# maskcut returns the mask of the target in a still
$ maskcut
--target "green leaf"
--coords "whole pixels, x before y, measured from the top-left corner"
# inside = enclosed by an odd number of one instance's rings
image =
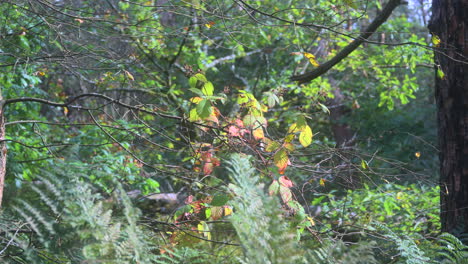
[[[255,115],[251,114],[247,114],[243,119],[243,122],[246,127],[250,127],[254,129],[261,127],[266,127],[267,123],[267,120],[262,116]]]
[[[363,170],[364,168],[364,170],[368,169],[368,165],[367,161],[363,160],[361,160],[361,166]]]
[[[277,142],[273,140],[268,140],[267,145],[265,149],[265,151],[270,152],[272,152],[276,150],[281,146],[280,143]]]
[[[214,195],[212,202],[211,201],[210,205],[215,206],[223,206],[229,201],[230,197],[228,195],[224,194]]]
[[[201,90],[202,90],[203,94],[207,96],[212,96],[214,92],[214,87],[212,83],[210,82],[206,82],[203,86]]]
[[[202,96],[203,98],[204,94],[200,89],[193,88],[188,89],[197,95],[200,96]]]
[[[211,115],[212,111],[212,107],[210,101],[206,100],[202,100],[196,107],[196,112],[199,116],[199,117],[203,119],[208,117]]]
[[[310,126],[306,125],[306,126],[302,132],[300,133],[299,137],[299,141],[303,147],[305,147],[309,146],[312,142],[313,135]]]
[[[324,104],[318,103],[321,109],[324,113],[330,114],[330,111]]]
[[[437,70],[437,75],[440,79],[444,79],[445,78],[445,74],[444,73],[441,69],[440,66]]]
[[[297,128],[296,126],[297,131],[303,131],[307,125],[305,118],[303,115],[299,115],[296,121],[296,124]]]
[[[278,181],[276,180],[275,179],[269,187],[268,190],[269,195],[276,195],[278,193],[279,189],[280,186]]]
[[[205,215],[206,219],[209,219],[212,213],[211,208],[206,208],[205,211]]]
[[[189,78],[189,84],[191,88],[198,88],[202,87],[202,85],[208,82],[206,78],[203,74],[199,73],[196,74]]]
[[[189,121],[194,122],[201,120],[201,117],[198,115],[197,110],[198,109],[194,108],[190,110],[189,115]],[[198,105],[197,106],[198,108]]]

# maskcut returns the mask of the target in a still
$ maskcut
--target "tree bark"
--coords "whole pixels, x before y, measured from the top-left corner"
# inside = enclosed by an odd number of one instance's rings
[[[451,233],[457,236],[468,231],[468,43],[468,0],[433,0],[432,9],[432,16],[429,26],[431,33],[441,39],[440,43],[435,52],[435,62],[437,66],[435,81],[435,94],[438,110],[438,120],[440,172],[441,202],[441,217],[442,231]]]
[[[4,101],[0,89],[0,206],[1,208],[3,197],[4,181],[5,179],[6,169],[7,151],[5,139],[5,129],[4,108]]]

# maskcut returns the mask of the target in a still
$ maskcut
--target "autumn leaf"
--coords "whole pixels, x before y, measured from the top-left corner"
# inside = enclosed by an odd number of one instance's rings
[[[207,23],[204,25],[208,28],[210,28],[215,25],[215,22],[211,21]]]
[[[313,135],[310,126],[306,125],[302,132],[300,133],[299,137],[299,141],[303,147],[305,147],[309,146],[312,142]]]
[[[312,54],[307,52],[303,52],[303,55],[307,58],[308,58],[310,63],[315,66],[318,67],[319,65],[317,61],[315,60],[315,56]]]
[[[325,179],[321,178],[319,184],[320,182],[320,186],[323,186],[321,187],[325,186]]]
[[[190,102],[197,104],[203,100],[203,98],[199,97],[192,97],[190,100]]]
[[[134,81],[135,80],[133,76],[129,71],[125,70],[124,71],[125,74],[129,80]]]
[[[233,213],[232,207],[228,206],[223,206],[224,210],[224,216],[228,216],[232,214],[232,211]]]
[[[283,186],[290,188],[293,187],[293,182],[286,176],[281,176],[279,179],[279,183]]]
[[[273,152],[279,148],[281,144],[275,141],[265,137],[264,139],[263,139],[266,144],[265,151],[269,152]]]
[[[279,171],[280,174],[284,174],[285,170],[290,163],[287,153],[288,152],[284,149],[280,149],[274,156],[274,164],[278,167]]]
[[[211,207],[211,219],[213,220],[217,220],[221,218],[224,214],[224,208],[220,206],[213,206],[215,207]]]
[[[264,137],[264,135],[263,128],[260,127],[258,128],[252,131],[254,132],[252,133],[255,139],[260,140],[258,139],[263,139]]]

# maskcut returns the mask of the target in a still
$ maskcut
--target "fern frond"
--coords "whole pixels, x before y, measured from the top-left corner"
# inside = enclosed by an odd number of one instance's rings
[[[234,183],[229,185],[229,189],[234,193],[235,197],[232,203],[236,212],[232,216],[231,221],[236,231],[244,251],[244,256],[243,261],[247,263],[272,263],[279,264],[300,263],[303,259],[301,250],[299,245],[295,239],[295,234],[288,226],[283,219],[279,201],[274,197],[268,196],[257,184],[259,179],[251,165],[248,157],[238,154],[233,154],[229,163],[231,167],[229,170]]]

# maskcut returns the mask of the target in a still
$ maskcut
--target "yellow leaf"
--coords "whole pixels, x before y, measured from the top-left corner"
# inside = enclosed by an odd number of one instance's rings
[[[361,166],[364,170],[368,169],[368,164],[365,160],[361,160]]]
[[[67,107],[64,107],[63,111],[64,113],[64,115],[68,115],[69,111]]]
[[[264,137],[264,135],[263,128],[260,127],[254,130],[253,131],[253,135],[255,139],[260,140],[258,139],[263,139]]]
[[[315,222],[312,217],[308,216],[307,219],[311,224],[313,226],[315,226]]]
[[[303,147],[307,147],[308,146],[312,143],[312,139],[313,135],[310,126],[306,125],[302,132],[300,133],[299,137],[299,141]]]
[[[232,215],[233,210],[232,209],[230,206],[224,206],[224,216],[227,216]]]
[[[133,76],[129,71],[125,70],[124,71],[125,75],[132,81],[134,81],[134,77]]]
[[[190,100],[190,102],[197,104],[203,100],[203,98],[199,97],[192,97]]]
[[[307,52],[303,52],[303,55],[307,58],[308,58],[311,64],[317,67],[319,66],[318,62],[315,60],[315,56],[312,54]]]
[[[396,196],[396,200],[397,198],[398,200],[402,199],[403,196],[403,192],[398,192]]]
[[[421,152],[417,151],[419,152],[415,152],[415,157],[419,159],[421,156]]]
[[[320,181],[320,186],[325,186],[325,179],[321,178]]]
[[[290,134],[288,135],[284,138],[284,142],[289,143],[293,141],[295,137],[295,136],[294,134]]]
[[[207,28],[211,28],[215,23],[216,22],[211,21],[205,24],[205,25]]]
[[[435,47],[439,47],[440,45],[441,40],[440,39],[437,35],[433,35],[432,38],[432,43],[433,43]]]

